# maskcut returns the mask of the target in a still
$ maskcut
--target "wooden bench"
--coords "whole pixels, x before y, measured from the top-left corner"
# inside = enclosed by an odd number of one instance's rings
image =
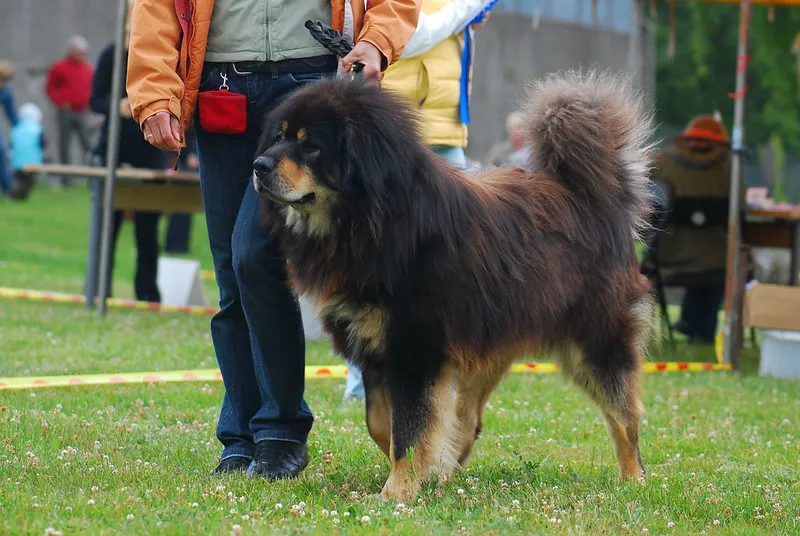
[[[203,213],[199,174],[188,172],[176,172],[169,170],[154,170],[124,167],[116,169],[113,209],[118,210],[151,211],[169,213]],[[107,171],[105,167],[78,166],[54,164],[42,164],[40,165],[26,165],[22,170],[27,173],[78,177],[82,177],[91,181],[92,194],[85,285],[86,304],[89,308],[94,306],[99,280],[99,266],[102,235],[102,224],[104,181]]]

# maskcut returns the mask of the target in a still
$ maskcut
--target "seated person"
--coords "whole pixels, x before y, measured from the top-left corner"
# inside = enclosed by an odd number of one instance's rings
[[[703,115],[693,119],[682,134],[667,144],[656,157],[652,176],[654,181],[663,181],[671,191],[673,203],[665,224],[658,234],[658,256],[665,285],[685,287],[686,291],[681,306],[681,318],[673,328],[688,336],[691,342],[713,343],[717,328],[718,313],[723,301],[727,247],[727,202],[729,195],[731,168],[731,150],[727,131],[722,123],[713,116]]]

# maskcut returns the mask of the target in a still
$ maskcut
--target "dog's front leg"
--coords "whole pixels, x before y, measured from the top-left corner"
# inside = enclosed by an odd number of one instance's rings
[[[432,477],[447,478],[457,469],[457,447],[461,444],[456,419],[456,404],[455,375],[452,368],[443,363],[437,367],[415,366],[420,364],[412,362],[390,367],[389,382],[391,397],[391,442],[390,451],[391,471],[382,493],[382,497],[408,503],[413,500],[419,491],[423,481]]]

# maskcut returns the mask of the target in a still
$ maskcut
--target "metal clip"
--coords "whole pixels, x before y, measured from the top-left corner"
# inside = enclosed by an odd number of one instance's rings
[[[219,86],[219,90],[223,90],[228,91],[229,89],[227,82],[228,77],[225,73],[221,73],[221,77],[223,81],[221,85]]]

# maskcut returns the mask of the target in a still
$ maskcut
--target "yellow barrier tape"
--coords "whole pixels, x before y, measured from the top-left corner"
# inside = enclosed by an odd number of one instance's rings
[[[218,308],[191,306],[179,306],[114,298],[108,298],[107,305],[112,308],[145,310],[169,313],[179,313],[192,315],[211,316],[218,312]],[[84,304],[85,296],[63,293],[7,288],[0,287],[0,298],[17,299],[42,302]]]
[[[27,389],[64,386],[148,383],[165,383],[199,381],[214,381],[221,380],[221,372],[217,369],[196,369],[192,370],[153,372],[139,372],[107,374],[18,377],[0,378],[0,390]],[[648,373],[688,371],[688,372],[732,370],[729,364],[723,364],[688,362],[673,362],[669,363],[645,363],[643,370]],[[343,365],[334,365],[330,366],[306,366],[305,371],[305,379],[345,378],[347,374],[347,367]],[[511,366],[511,372],[519,374],[547,374],[559,372],[561,367],[554,363],[521,363]]]

